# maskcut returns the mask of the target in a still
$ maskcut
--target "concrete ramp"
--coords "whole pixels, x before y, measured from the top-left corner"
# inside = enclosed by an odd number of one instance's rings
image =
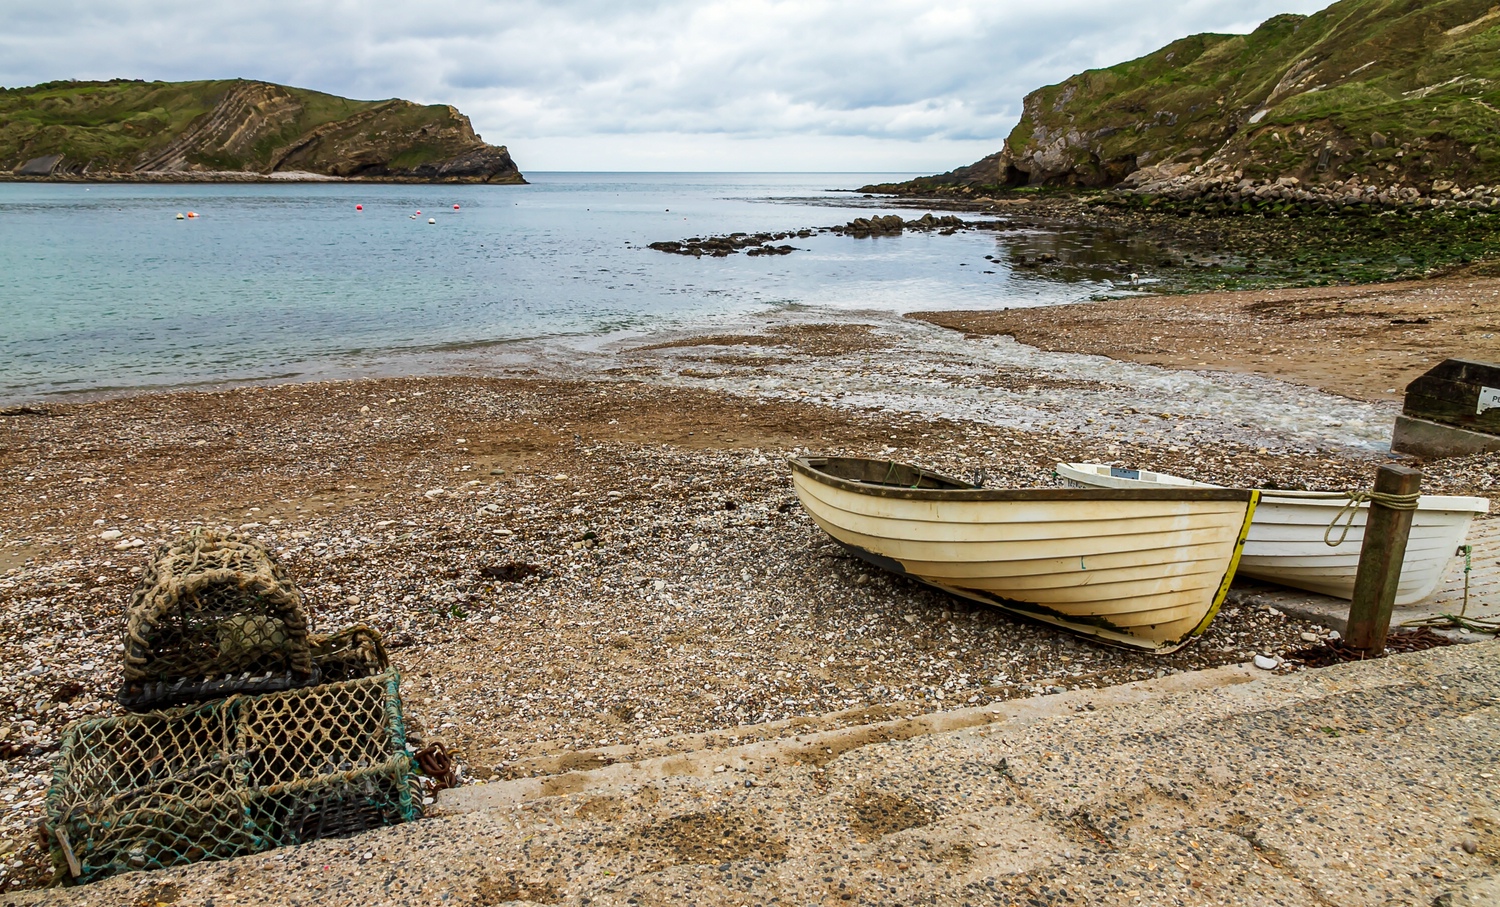
[[[381,905],[978,904],[1370,905],[1409,904],[1493,907],[1500,864],[1500,643],[1488,642],[1292,674],[1225,673],[1179,690],[1145,685],[1071,693],[1013,704],[967,727],[973,715],[932,716],[930,732],[865,739],[854,729],[755,750],[683,753],[677,763],[619,764],[577,776],[551,795],[511,782],[508,789],[464,791],[443,799],[451,814],[408,825],[222,863],[120,877],[80,889],[7,895],[7,902]]]

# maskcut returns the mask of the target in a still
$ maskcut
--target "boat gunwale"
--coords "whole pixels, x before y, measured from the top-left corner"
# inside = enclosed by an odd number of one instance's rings
[[[1296,507],[1310,506],[1341,509],[1347,505],[1349,498],[1344,492],[1257,488],[1261,494],[1260,511],[1265,518],[1270,516],[1269,508],[1277,506]],[[1485,497],[1473,496],[1421,494],[1418,500],[1418,511],[1441,511],[1487,514],[1491,511],[1491,500]],[[1135,472],[1149,472],[1158,476],[1193,483],[1190,487],[1172,483],[1157,483],[1153,480],[1088,473],[1087,466],[1109,468],[1110,464],[1079,462],[1058,462],[1055,468],[1063,478],[1084,481],[1063,474],[1063,468],[1093,478],[1113,479],[1117,481],[1149,483],[1173,488],[1192,487],[1220,487],[1157,470],[1140,469]],[[1360,509],[1368,509],[1368,502],[1361,502]]]
[[[1075,488],[1053,487],[1023,488],[981,488],[964,481],[926,470],[918,470],[922,476],[956,486],[948,488],[912,488],[850,480],[822,471],[817,464],[837,461],[903,465],[890,461],[853,457],[804,456],[792,458],[790,462],[794,471],[820,484],[863,495],[904,500],[923,501],[1024,502],[1101,501],[1218,501],[1249,502],[1257,492],[1248,489],[1170,486],[1157,488]]]

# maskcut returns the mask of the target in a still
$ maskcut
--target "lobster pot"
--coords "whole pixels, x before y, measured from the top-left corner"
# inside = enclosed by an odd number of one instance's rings
[[[390,665],[381,635],[373,629],[363,625],[357,625],[327,636],[312,635],[307,638],[315,668],[322,682],[334,682],[378,675],[388,670]]]
[[[60,880],[85,883],[127,871],[147,870],[237,856],[328,837],[337,837],[420,818],[421,800],[413,759],[408,755],[396,671],[377,676],[256,696],[237,696],[167,711],[75,722],[64,730],[47,800],[43,827]]]
[[[299,590],[262,544],[234,535],[201,528],[162,545],[145,571],[128,604],[123,683],[117,698],[127,709],[140,710],[246,692],[269,692],[313,684],[319,679],[309,647],[308,626]]]

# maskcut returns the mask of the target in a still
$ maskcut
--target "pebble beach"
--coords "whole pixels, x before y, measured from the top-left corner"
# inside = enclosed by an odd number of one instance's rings
[[[1228,604],[1200,641],[1168,657],[1110,649],[993,610],[961,603],[855,560],[820,532],[794,500],[785,459],[802,452],[888,457],[996,485],[1051,485],[1056,461],[1097,461],[1149,467],[1224,484],[1338,490],[1365,487],[1384,461],[1396,402],[1356,381],[1300,382],[1229,354],[1172,366],[1102,356],[1111,328],[1101,320],[1069,322],[1081,349],[1054,342],[1047,351],[963,319],[807,312],[728,323],[720,333],[640,338],[589,351],[545,351],[499,368],[473,353],[442,375],[182,391],[20,405],[0,412],[0,746],[6,777],[0,826],[0,887],[43,885],[50,870],[34,836],[58,735],[68,720],[114,713],[125,600],[157,541],[200,524],[232,528],[265,543],[300,585],[319,632],[364,622],[385,635],[413,724],[457,754],[472,785],[565,769],[570,753],[616,747],[644,759],[690,734],[728,745],[1139,680],[1281,656],[1326,636],[1328,629],[1263,608]],[[1423,463],[1426,492],[1491,495],[1500,477],[1500,454]],[[1425,296],[1384,295],[1370,333],[1420,307]],[[1005,313],[1044,326],[1049,309]],[[1133,300],[1141,330],[1155,304]]]

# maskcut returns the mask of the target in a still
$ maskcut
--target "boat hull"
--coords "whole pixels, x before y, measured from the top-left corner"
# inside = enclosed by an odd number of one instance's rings
[[[1252,492],[1224,489],[1163,490],[977,489],[965,483],[891,463],[850,458],[804,458],[793,461],[793,485],[806,511],[830,536],[866,560],[949,592],[1116,644],[1162,652],[1173,651],[1203,632],[1217,611],[1228,588],[1257,496]]]
[[[1370,505],[1361,503],[1346,537],[1335,547],[1324,542],[1329,528],[1346,503],[1307,492],[1262,491],[1240,562],[1238,574],[1351,600]],[[1415,511],[1394,604],[1400,607],[1421,601],[1433,593],[1465,539],[1474,515],[1489,512],[1488,499],[1473,497],[1422,495]],[[1164,474],[1122,469],[1099,464],[1058,464],[1058,477],[1076,486],[1125,489],[1147,487],[1216,487]],[[1330,536],[1337,540],[1343,522]]]

